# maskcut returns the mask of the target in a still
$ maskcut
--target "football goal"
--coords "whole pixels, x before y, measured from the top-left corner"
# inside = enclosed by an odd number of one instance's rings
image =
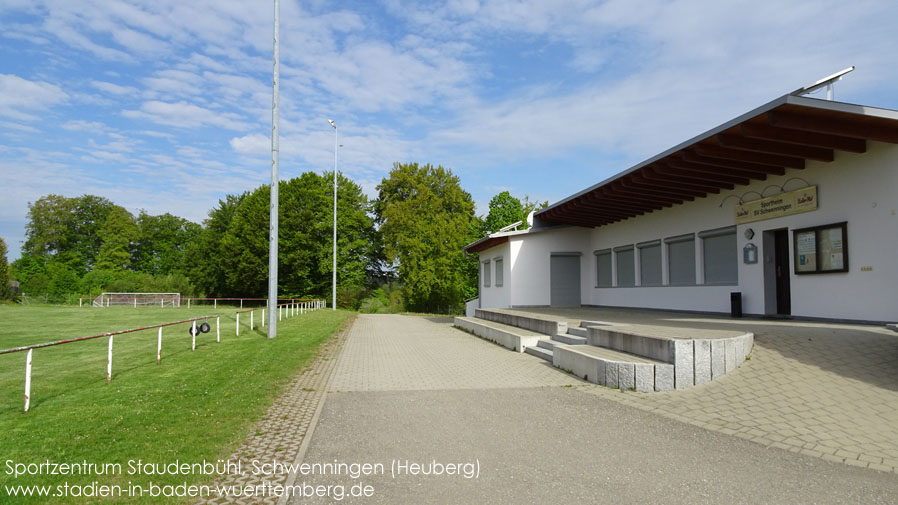
[[[106,307],[120,305],[130,305],[135,307],[144,306],[169,307],[180,307],[180,293],[135,293],[113,292],[104,292],[94,299],[93,305],[99,307]]]

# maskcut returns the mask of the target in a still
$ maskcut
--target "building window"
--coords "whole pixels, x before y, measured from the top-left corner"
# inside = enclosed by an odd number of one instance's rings
[[[635,274],[634,247],[631,245],[614,249],[617,266],[617,287],[631,287],[635,286]]]
[[[503,286],[504,282],[504,276],[503,263],[504,263],[502,258],[498,258],[494,260],[495,268],[495,286],[499,287]]]
[[[613,287],[612,274],[612,253],[611,249],[607,249],[595,252],[596,260],[596,288]]]
[[[704,278],[704,284],[738,284],[738,253],[736,237],[736,226],[718,229],[700,232],[698,236],[702,239]]]
[[[662,283],[662,271],[661,240],[653,241],[637,244],[639,251],[640,286],[660,286]]]
[[[483,262],[482,275],[483,283],[483,287],[490,287],[490,261]]]
[[[688,234],[665,239],[668,255],[668,269],[669,285],[696,285],[695,250],[695,238],[694,234]]]

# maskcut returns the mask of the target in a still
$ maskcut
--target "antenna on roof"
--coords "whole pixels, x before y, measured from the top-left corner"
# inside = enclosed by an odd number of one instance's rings
[[[842,76],[854,70],[856,66],[852,66],[819,80],[812,84],[799,89],[789,94],[795,96],[802,96],[817,91],[826,85],[827,91],[827,100],[833,100],[833,84],[841,79]]]

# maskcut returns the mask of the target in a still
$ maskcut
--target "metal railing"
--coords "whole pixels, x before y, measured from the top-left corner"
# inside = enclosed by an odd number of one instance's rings
[[[158,328],[157,345],[157,364],[161,363],[162,351],[162,328],[168,326],[187,323],[192,323],[190,332],[192,337],[191,350],[196,349],[197,321],[205,321],[212,318],[216,318],[216,342],[220,342],[220,316],[202,316],[194,318],[136,328],[105,333],[89,336],[31,345],[8,349],[0,351],[0,355],[22,352],[27,352],[26,359],[24,405],[24,411],[28,412],[30,406],[31,376],[33,351],[37,349],[106,337],[108,338],[107,362],[107,368],[106,372],[107,384],[111,383],[112,371],[112,353],[114,336],[151,329]]]
[[[278,321],[292,316],[299,315],[326,307],[326,302],[322,299],[296,299],[286,303],[277,305],[278,311]],[[242,310],[236,312],[236,318],[235,333],[239,337],[240,319],[240,314],[250,313],[250,330],[254,330],[254,312],[261,310],[261,327],[265,327],[265,307]]]

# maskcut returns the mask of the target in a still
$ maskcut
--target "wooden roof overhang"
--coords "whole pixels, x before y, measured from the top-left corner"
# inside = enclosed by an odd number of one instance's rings
[[[498,237],[488,236],[483,238],[464,247],[464,250],[469,253],[478,253],[501,244],[508,242],[509,237],[507,235]]]
[[[542,222],[552,225],[562,224],[587,227],[599,227],[729,190],[775,175],[784,175],[787,169],[804,169],[807,161],[832,162],[836,152],[865,153],[868,140],[898,144],[898,111],[881,109],[792,95],[786,95],[727,123],[693,138],[630,169],[554,204],[536,214]]]

